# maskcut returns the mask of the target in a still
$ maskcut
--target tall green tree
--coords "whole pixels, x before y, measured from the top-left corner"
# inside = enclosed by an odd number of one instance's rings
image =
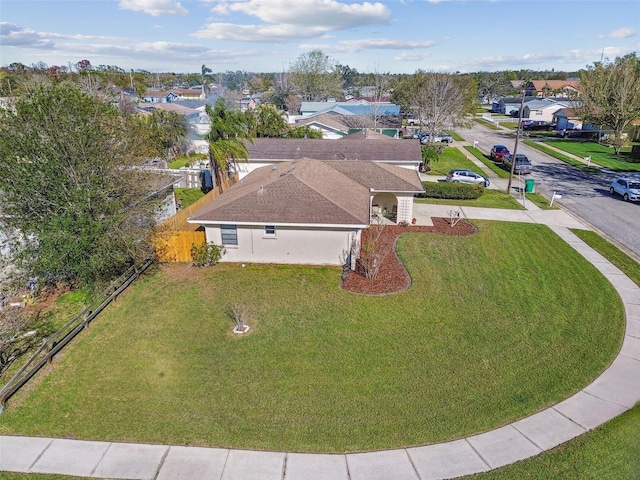
[[[623,57],[618,57],[612,62],[597,62],[580,72],[580,85],[576,105],[577,114],[585,121],[613,129],[613,135],[609,142],[614,147],[615,153],[619,154],[621,147],[625,144],[624,131],[633,120],[640,118],[640,60],[634,52]]]
[[[211,128],[206,136],[209,146],[209,159],[213,177],[221,190],[225,186],[232,166],[237,170],[239,159],[248,160],[248,151],[244,141],[252,139],[248,128],[246,116],[240,111],[227,108],[223,99],[219,98],[213,107],[206,105],[205,110],[211,121]]]
[[[342,87],[343,83],[341,69],[334,61],[321,50],[317,49],[300,55],[290,66],[290,77],[292,82],[298,89],[304,100],[311,101],[320,101],[325,100],[330,97],[336,97],[341,98],[343,95]]]
[[[247,122],[250,136],[256,138],[271,138],[284,137],[290,129],[285,119],[285,112],[277,109],[274,105],[268,104],[263,104],[254,109],[246,110],[245,115]]]
[[[150,195],[154,188],[148,173],[134,167],[146,154],[145,136],[140,134],[144,126],[134,117],[120,114],[117,108],[82,93],[72,85],[62,83],[52,86],[39,85],[18,99],[13,109],[0,111],[0,193],[3,214],[0,218],[0,230],[13,234],[10,246],[10,262],[26,274],[39,276],[42,281],[60,281],[86,284],[109,280],[118,275],[127,267],[150,254],[150,238],[154,215],[160,202],[156,196]]]
[[[184,116],[177,113],[154,109],[148,118],[149,124],[149,142],[156,150],[158,155],[162,156],[168,160],[183,152],[186,147],[186,140],[187,128]]]

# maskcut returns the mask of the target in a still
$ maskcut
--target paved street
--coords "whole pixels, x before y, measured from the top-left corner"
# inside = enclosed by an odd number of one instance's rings
[[[559,204],[582,219],[611,240],[628,250],[640,261],[640,205],[625,202],[619,197],[612,197],[609,192],[609,185],[616,175],[609,173],[600,173],[588,174],[527,146],[520,142],[517,152],[526,154],[532,161],[535,169],[531,177],[535,178],[540,192],[550,196],[555,190],[562,195]],[[478,147],[487,154],[494,144],[503,144],[513,151],[515,135],[493,130],[475,124],[473,128],[458,131],[470,145],[474,140],[478,141]],[[640,172],[629,175],[640,179]],[[461,142],[454,142],[455,146]]]

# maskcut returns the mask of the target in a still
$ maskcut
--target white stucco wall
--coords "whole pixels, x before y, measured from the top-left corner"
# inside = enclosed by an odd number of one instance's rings
[[[264,225],[237,225],[238,246],[225,246],[227,252],[220,261],[225,262],[270,263],[289,264],[342,265],[346,262],[352,243],[360,241],[360,232],[352,227],[343,229],[283,226],[276,226],[276,233],[275,237],[264,236]],[[219,225],[205,226],[206,239],[208,243],[221,244],[221,233]]]

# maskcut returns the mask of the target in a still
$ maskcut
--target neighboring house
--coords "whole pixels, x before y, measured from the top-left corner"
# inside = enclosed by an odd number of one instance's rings
[[[207,242],[222,246],[227,250],[221,261],[228,262],[279,263],[284,264],[349,265],[353,268],[360,245],[361,231],[375,221],[374,214],[385,209],[397,221],[411,221],[413,213],[413,195],[424,191],[417,172],[387,164],[365,161],[326,161],[304,158],[300,160],[259,168],[195,213],[188,221],[204,227]]]
[[[339,139],[363,129],[373,129],[391,138],[399,138],[401,129],[401,119],[397,116],[350,115],[345,115],[334,111],[324,112],[325,113],[316,114],[297,120],[294,126],[307,126],[321,131],[323,135],[323,139]]]
[[[202,89],[173,89],[169,91],[147,91],[142,96],[142,102],[159,103],[169,103],[184,100],[205,100],[205,95]]]
[[[311,158],[319,160],[355,160],[379,162],[398,166],[416,171],[422,162],[422,154],[419,139],[404,140],[385,138],[367,132],[366,135],[360,132],[339,140],[309,139],[256,138],[251,142],[246,142],[248,153],[248,162],[239,161],[239,175],[241,179],[251,172],[261,167],[305,158]]]
[[[570,102],[566,101],[560,101],[549,98],[540,99],[530,100],[524,104],[522,117],[534,120],[546,121],[551,123],[555,112],[562,108],[570,108]]]
[[[500,113],[506,115],[510,115],[515,112],[519,111],[522,101],[522,97],[505,97],[492,104],[492,111],[495,113]],[[530,101],[535,99],[535,97],[528,96],[530,97],[525,96],[525,102]]]
[[[300,109],[303,118],[315,114],[333,111],[346,115],[366,115],[389,116],[400,116],[400,107],[395,104],[387,102],[371,102],[364,100],[357,101],[337,102],[302,102]]]
[[[575,78],[570,80],[535,80],[530,82],[527,86],[525,95],[530,96],[534,96],[546,98],[551,97],[562,98],[566,98],[573,93],[576,92],[581,82]]]
[[[574,109],[570,108],[562,108],[553,113],[552,118],[552,123],[556,124],[556,130],[577,129],[581,129],[583,125],[582,120],[576,116]]]

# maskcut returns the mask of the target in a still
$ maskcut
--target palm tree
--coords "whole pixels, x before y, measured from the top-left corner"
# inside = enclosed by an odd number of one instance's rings
[[[273,105],[269,104],[265,104],[251,110],[247,110],[245,114],[248,121],[250,131],[252,136],[256,138],[272,138],[285,137],[289,129],[284,117],[285,113],[279,110]]]
[[[211,121],[211,130],[205,137],[209,144],[209,161],[211,166],[212,176],[215,180],[216,184],[222,190],[226,184],[230,171],[231,164],[237,172],[238,159],[242,158],[248,161],[248,151],[244,139],[252,141],[248,128],[245,115],[239,111],[228,109],[225,104],[223,99],[219,98],[213,107],[206,105],[205,110]]]

